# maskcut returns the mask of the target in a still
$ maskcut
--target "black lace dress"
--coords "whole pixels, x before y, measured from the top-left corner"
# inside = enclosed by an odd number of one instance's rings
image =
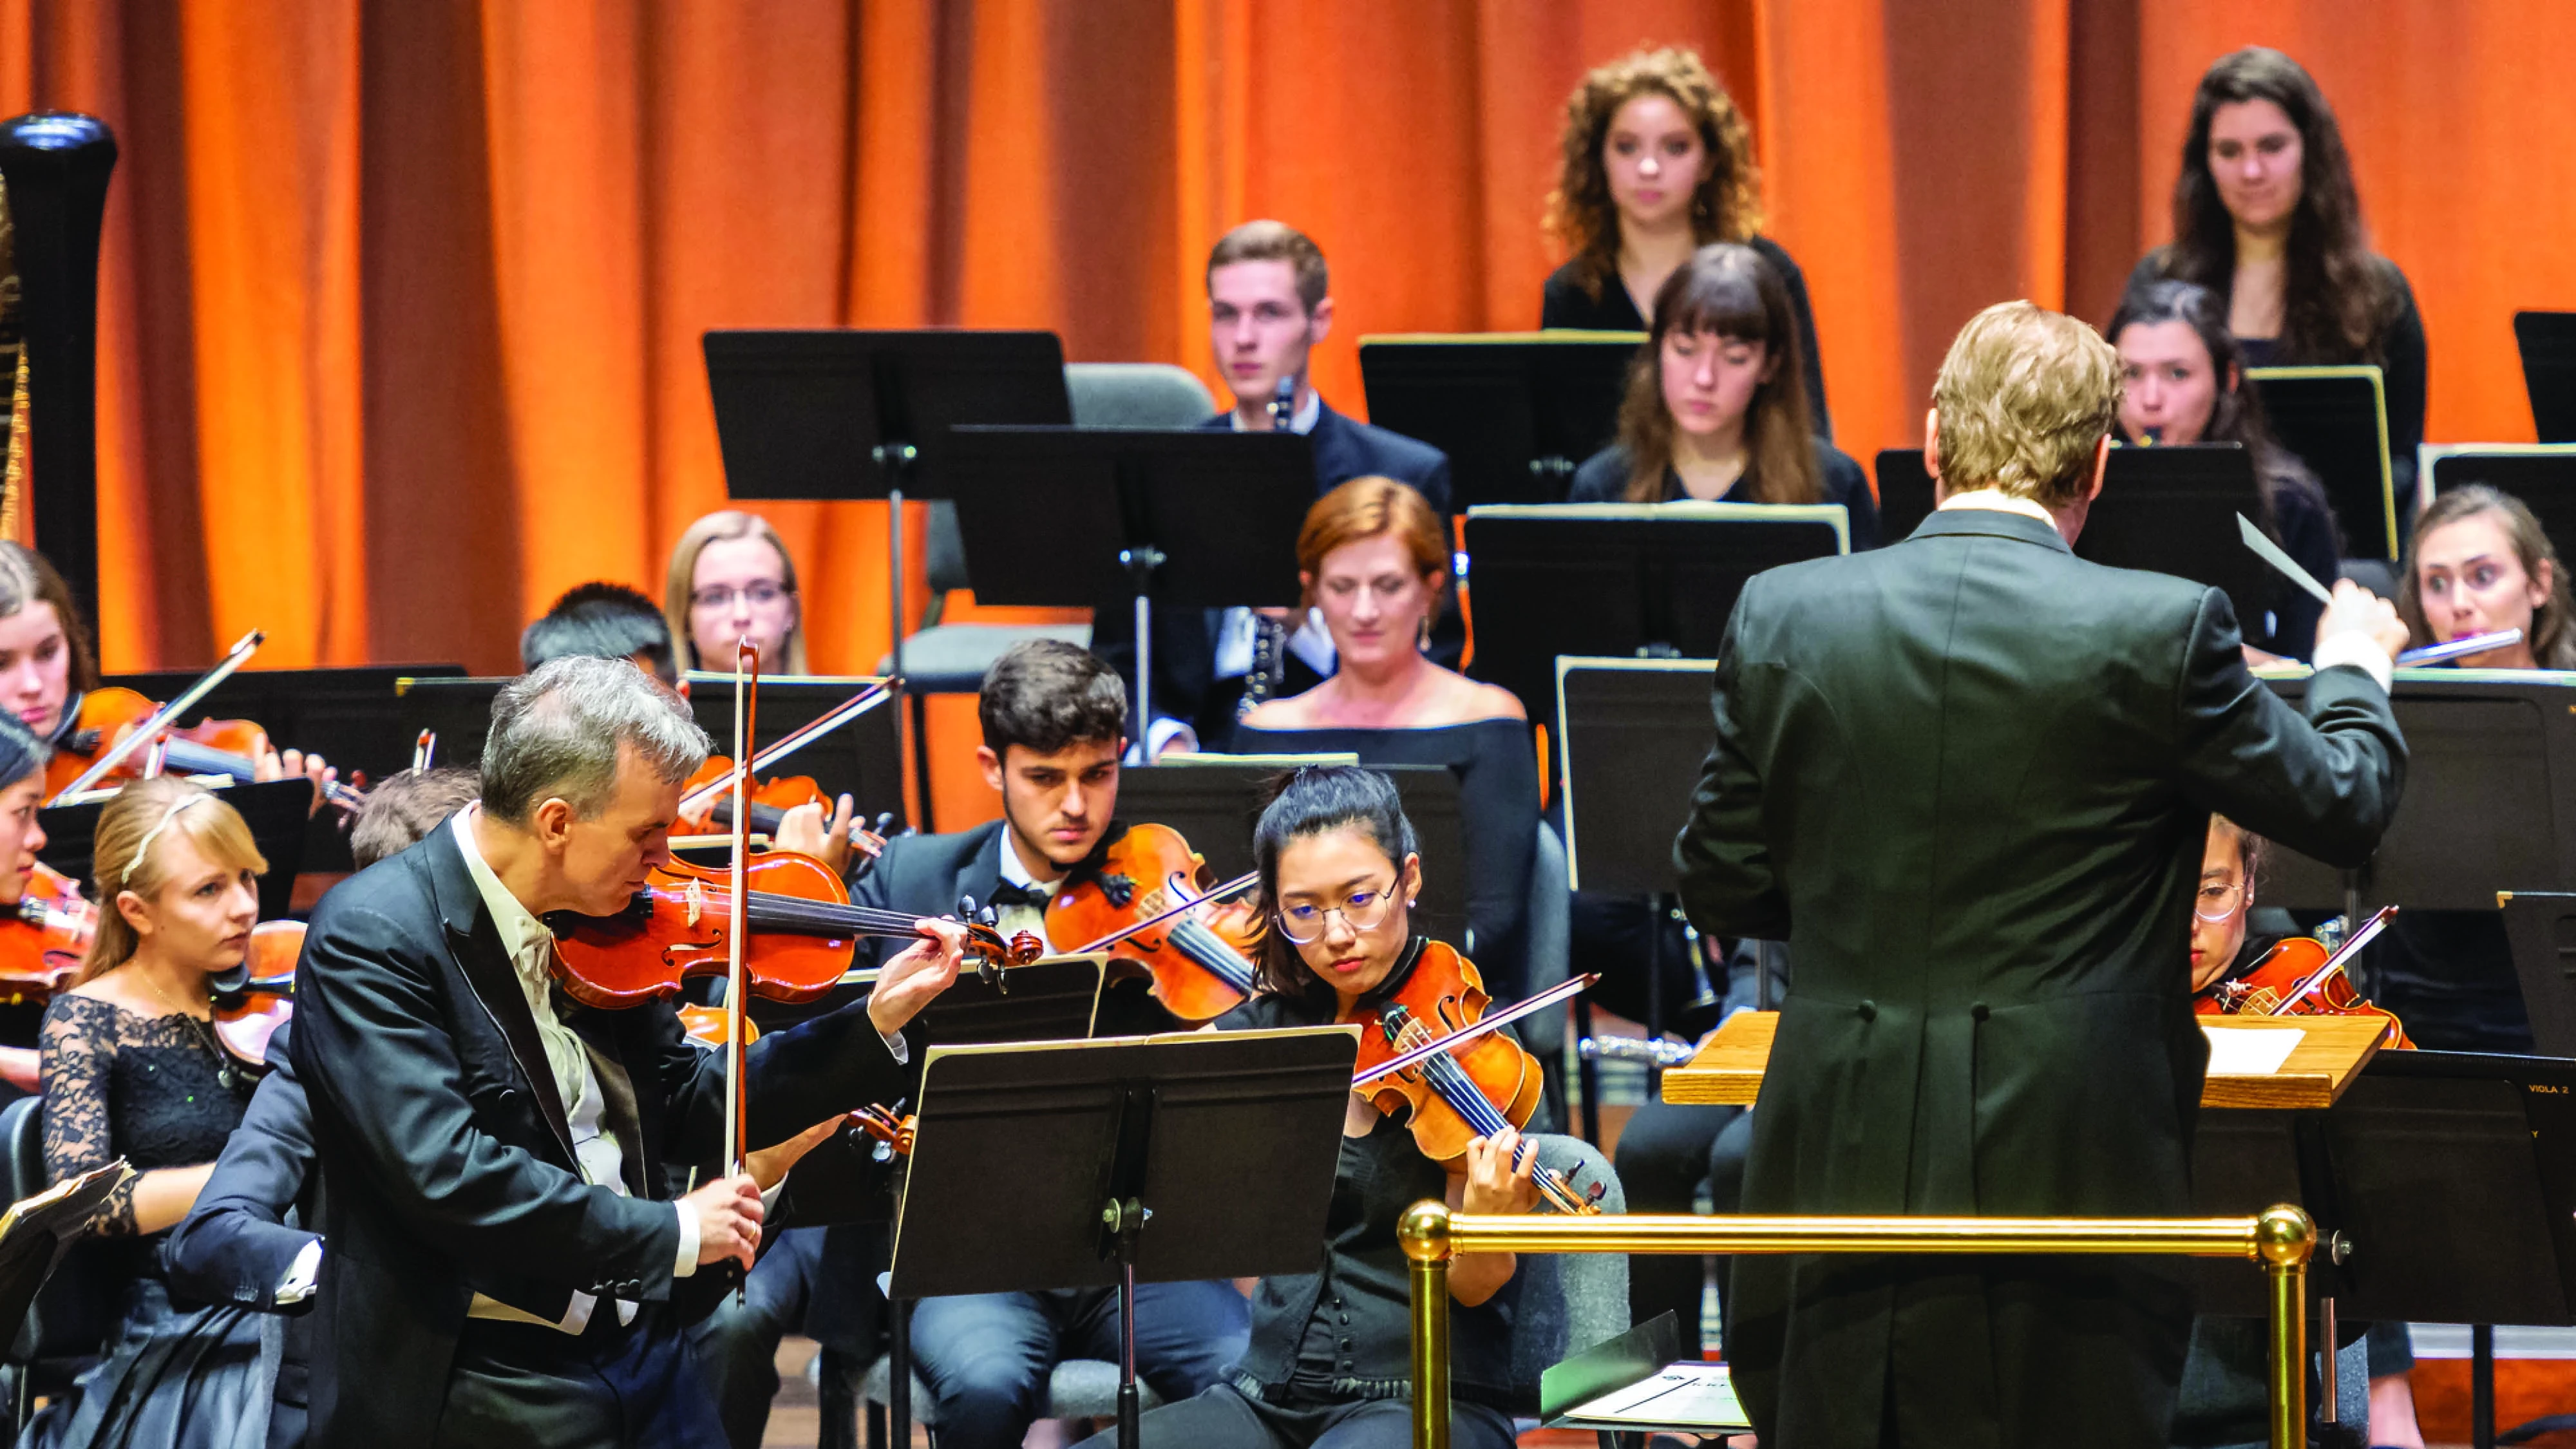
[[[172,1302],[157,1259],[162,1234],[138,1235],[130,1185],[106,1207],[82,1250],[110,1259],[123,1291],[121,1319],[100,1363],[27,1425],[18,1448],[259,1449],[265,1443],[276,1352],[260,1316],[232,1306],[200,1308]],[[56,1181],[123,1157],[139,1172],[212,1162],[243,1117],[253,1084],[249,1073],[225,1066],[208,1034],[179,1013],[147,1018],[97,998],[63,994],[48,1005],[39,1035],[46,1102],[42,1136],[49,1175]]]

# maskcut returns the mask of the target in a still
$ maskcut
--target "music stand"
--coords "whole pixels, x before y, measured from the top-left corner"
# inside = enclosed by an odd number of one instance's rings
[[[1234,757],[1211,756],[1167,757],[1158,764],[1128,767],[1120,773],[1120,816],[1133,820],[1151,820],[1179,831],[1206,859],[1220,881],[1233,879],[1252,871],[1251,831],[1266,784],[1281,772],[1305,764],[1358,764],[1356,757],[1344,755]],[[1375,765],[1394,784],[1407,819],[1414,825],[1423,858],[1436,866],[1422,872],[1422,891],[1412,911],[1418,932],[1446,941],[1464,941],[1467,924],[1467,872],[1458,864],[1466,859],[1458,777],[1439,765]]]
[[[2576,443],[2576,313],[2523,310],[2514,314],[2513,325],[2537,438],[2543,444]]]
[[[2224,590],[2242,621],[2260,620],[2273,586],[2268,567],[2238,542],[2236,516],[2259,520],[2263,503],[2250,456],[2240,444],[2117,446],[2109,454],[2103,491],[2093,503],[2074,549],[2078,556],[2104,565],[2166,573]],[[1876,456],[1882,526],[1891,541],[1907,536],[1936,509],[1935,487],[1920,449],[1884,449]]]
[[[1122,1324],[1119,1441],[1134,1446],[1139,1405],[1134,1372],[1135,1283],[1294,1275],[1317,1269],[1359,1043],[1356,1028],[1346,1026],[1268,1031],[1190,1033],[1099,1042],[933,1048],[925,1061],[918,1132],[897,1212],[888,1297],[899,1302],[932,1296],[1117,1286]],[[996,1185],[996,1164],[1010,1164],[1007,1191]],[[908,1401],[909,1385],[897,1378],[892,1393]]]
[[[2376,1054],[2332,1108],[2321,1112],[2235,1111],[2201,1113],[2195,1139],[2193,1211],[2221,1214],[2251,1211],[2249,1204],[2297,1200],[2317,1221],[2321,1250],[2311,1267],[2310,1290],[2358,1320],[2472,1324],[2475,1440],[2493,1444],[2492,1324],[2576,1324],[2576,1081],[2576,1060],[2400,1050]],[[2264,1314],[2259,1287],[2207,1263],[2197,1273],[2201,1311],[2242,1317]],[[2330,1251],[2339,1235],[2350,1251]]]
[[[2560,796],[2576,779],[2576,674],[2436,669],[2397,670],[2391,707],[2408,744],[2407,788],[2372,860],[2358,872],[2343,873],[2284,847],[2267,859],[2264,904],[2353,914],[2388,903],[2421,910],[2495,911],[2498,891],[2576,890],[2576,798],[2562,804]],[[2303,705],[2308,672],[2265,670],[2264,681],[2292,705]]]
[[[1882,538],[1890,544],[1909,537],[1937,508],[1936,485],[1925,464],[1925,450],[1918,448],[1886,448],[1876,454],[1874,470]]]
[[[1550,504],[1563,501],[1578,464],[1613,441],[1629,369],[1646,337],[1643,333],[1559,331],[1522,333],[1373,335],[1361,338],[1358,351],[1371,423],[1435,446],[1451,459],[1451,512],[1488,504]]]
[[[1292,432],[1235,433],[1230,430],[972,426],[954,429],[948,443],[947,486],[958,503],[960,534],[979,603],[1095,608],[1132,594],[1137,642],[1134,740],[1143,741],[1150,721],[1152,612],[1157,607],[1294,606],[1300,598],[1294,543],[1316,494],[1311,439]]]
[[[1848,552],[1848,517],[1843,506],[1677,502],[1646,505],[1495,506],[1470,510],[1464,527],[1478,645],[1471,674],[1515,693],[1532,718],[1546,718],[1554,703],[1556,659],[1560,655],[1712,658],[1744,581],[1771,566]]]
[[[2535,1052],[2543,1056],[2576,1057],[2576,892],[2507,891],[2497,893],[2510,951],[2532,1031]]]
[[[282,919],[289,913],[296,877],[300,871],[313,795],[309,781],[301,777],[267,782],[229,785],[214,792],[240,812],[269,868],[259,881],[259,915],[262,920]],[[48,840],[38,857],[47,865],[80,882],[96,900],[93,843],[98,820],[109,801],[102,799],[41,809],[37,818]]]
[[[907,491],[940,494],[947,486],[941,456],[949,428],[961,423],[1070,423],[1060,340],[1049,331],[797,329],[707,331],[702,341],[728,496],[735,499],[886,500],[891,667],[900,695],[905,632],[902,505]]]
[[[1715,660],[1560,656],[1556,663],[1555,738],[1558,742],[1570,884],[1572,888],[1647,897],[1655,920],[1647,955],[1648,1037],[1662,1038],[1663,918],[1672,909],[1680,883],[1672,861],[1675,837],[1684,826],[1715,733],[1711,708]],[[1587,1139],[1598,1142],[1597,1063],[1586,1057],[1579,1064]],[[1767,1010],[1770,972],[1757,973],[1758,1005]],[[1589,1036],[1588,1003],[1578,999],[1579,1029]],[[1649,1092],[1660,1089],[1661,1067],[1648,1064]]]
[[[2424,445],[2416,508],[2426,508],[2438,494],[2473,484],[2487,484],[2516,498],[2529,507],[2562,559],[2576,556],[2569,551],[2576,548],[2576,443],[2531,444]]]
[[[2271,429],[2280,444],[2301,458],[2321,481],[2353,557],[2399,559],[2402,540],[2395,509],[2396,473],[2402,470],[2411,482],[2415,459],[2391,460],[2382,379],[2377,365],[2359,365],[2252,368],[2244,376],[2256,386]]]
[[[885,807],[904,813],[900,736],[895,705],[890,700],[794,753],[776,773],[811,776],[828,796],[850,793],[860,815]],[[435,764],[476,767],[488,734],[493,699],[511,677],[404,677],[394,680],[398,716],[405,730],[404,765],[418,731],[425,727],[435,734]],[[873,677],[773,675],[762,678],[755,744],[761,748],[789,734],[878,681]],[[684,677],[691,684],[691,716],[726,748],[730,748],[732,675],[693,671]]]

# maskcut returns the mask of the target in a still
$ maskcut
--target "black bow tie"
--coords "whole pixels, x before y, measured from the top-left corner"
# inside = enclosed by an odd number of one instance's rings
[[[986,904],[996,909],[1014,906],[1024,906],[1043,911],[1049,904],[1051,891],[1033,886],[1025,887],[1003,880],[995,885]]]

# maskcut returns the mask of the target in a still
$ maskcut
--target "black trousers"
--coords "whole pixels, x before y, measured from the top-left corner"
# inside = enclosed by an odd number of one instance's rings
[[[644,1305],[632,1326],[619,1326],[613,1303],[600,1302],[589,1331],[577,1337],[540,1326],[470,1320],[461,1335],[434,1444],[457,1449],[622,1449],[703,1449],[725,1443],[724,1425],[688,1342],[666,1305]]]
[[[1649,1102],[1639,1107],[1618,1136],[1613,1162],[1631,1213],[1686,1213],[1692,1211],[1699,1183],[1708,1182],[1714,1211],[1728,1213],[1738,1210],[1751,1124],[1749,1112],[1742,1107]],[[1638,1254],[1630,1258],[1629,1286],[1633,1324],[1645,1324],[1666,1310],[1676,1314],[1683,1355],[1694,1356],[1700,1343],[1704,1259],[1692,1255]],[[1726,1260],[1717,1265],[1719,1283],[1726,1282]]]
[[[1196,1396],[1145,1413],[1138,1424],[1141,1449],[1408,1449],[1412,1442],[1410,1400],[1386,1399],[1291,1407],[1251,1399],[1230,1385],[1218,1385]],[[1455,1449],[1511,1449],[1515,1442],[1511,1417],[1489,1407],[1452,1401],[1451,1442]],[[1115,1425],[1081,1444],[1078,1449],[1115,1449]]]

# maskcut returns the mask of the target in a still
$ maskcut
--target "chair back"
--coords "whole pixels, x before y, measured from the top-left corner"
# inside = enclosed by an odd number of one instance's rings
[[[1513,1328],[1512,1381],[1535,1387],[1543,1371],[1570,1356],[1629,1330],[1628,1256],[1614,1253],[1520,1254],[1517,1262],[1521,1283]],[[1605,1213],[1625,1213],[1625,1195],[1611,1162],[1599,1149],[1577,1137],[1533,1133],[1541,1164],[1562,1173],[1588,1192],[1597,1182],[1604,1189],[1599,1205]]]
[[[1217,407],[1206,385],[1185,369],[1165,363],[1069,363],[1064,367],[1073,423],[1086,427],[1182,428],[1194,426],[1213,415]],[[926,579],[934,598],[950,590],[971,587],[954,502],[941,498],[932,502],[927,534]]]
[[[1566,980],[1570,973],[1570,891],[1566,850],[1555,830],[1544,819],[1538,823],[1524,933],[1526,952],[1525,993],[1535,995]],[[1563,1060],[1569,1008],[1561,1007],[1523,1018],[1513,1026],[1521,1042],[1554,1073]]]
[[[118,1296],[113,1278],[102,1269],[88,1243],[76,1243],[62,1256],[18,1327],[4,1362],[14,1367],[87,1359],[99,1354],[116,1325]],[[0,1107],[0,1156],[5,1156],[6,1189],[11,1203],[29,1198],[50,1185],[42,1151],[42,1096],[29,1096]],[[35,1392],[46,1392],[49,1385],[38,1384]]]

